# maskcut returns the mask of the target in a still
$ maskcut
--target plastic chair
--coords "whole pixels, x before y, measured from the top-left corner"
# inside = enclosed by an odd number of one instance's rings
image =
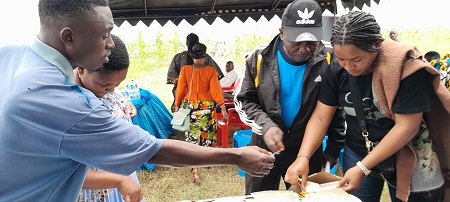
[[[222,90],[223,93],[233,93],[236,89],[239,84],[240,80],[241,79],[237,78],[230,87],[223,87]]]
[[[227,88],[222,88],[222,90],[224,98],[226,108],[228,109],[232,107],[234,107],[234,96],[233,94],[239,84],[240,80],[238,77],[231,87]]]
[[[229,127],[238,127],[245,130],[250,129],[250,128],[241,121],[239,116],[235,109],[231,108],[227,110],[228,116],[228,120],[226,124],[225,122],[225,125],[219,127],[217,131],[217,143],[218,145],[222,145],[222,148],[228,148],[228,139]],[[221,118],[222,114],[218,116]]]
[[[227,93],[232,93],[235,87],[236,81],[234,82],[233,83],[230,87],[224,87],[220,88],[222,89],[222,92]]]

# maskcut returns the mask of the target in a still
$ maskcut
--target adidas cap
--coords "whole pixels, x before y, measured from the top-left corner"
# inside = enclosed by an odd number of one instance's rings
[[[323,33],[322,26],[322,10],[319,4],[314,0],[295,0],[286,7],[282,16],[282,25],[284,28],[283,34],[287,40],[292,42],[311,41],[318,41],[322,40]]]

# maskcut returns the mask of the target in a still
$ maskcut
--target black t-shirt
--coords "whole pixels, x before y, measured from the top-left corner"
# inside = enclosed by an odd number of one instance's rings
[[[348,73],[342,68],[337,65],[332,65],[325,74],[321,85],[321,89],[319,97],[319,101],[330,106],[342,106],[346,114],[347,129],[346,132],[346,145],[362,157],[367,156],[367,150],[360,126],[357,121],[355,110],[353,107],[353,99],[351,93],[350,85],[348,79]],[[430,111],[429,99],[425,83],[425,73],[423,69],[402,80],[392,107],[392,112],[399,114],[411,114]],[[382,115],[374,103],[374,99],[372,91],[372,73],[356,77],[355,78],[356,87],[361,91],[362,102],[366,118],[367,129],[369,133],[369,140],[376,142],[380,141],[391,129],[396,122]]]

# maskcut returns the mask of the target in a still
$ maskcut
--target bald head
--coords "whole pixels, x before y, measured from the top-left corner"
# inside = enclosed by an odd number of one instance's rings
[[[392,29],[391,31],[390,29],[389,35],[391,39],[395,41],[399,41],[397,37],[398,37],[398,30],[394,29]]]

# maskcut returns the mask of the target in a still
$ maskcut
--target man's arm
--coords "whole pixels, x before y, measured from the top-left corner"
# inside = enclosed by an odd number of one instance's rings
[[[164,166],[173,167],[204,167],[226,165],[237,165],[242,170],[253,176],[260,177],[267,175],[274,164],[275,157],[269,152],[258,147],[226,148],[218,148],[204,147],[182,141],[168,139],[164,140],[161,148],[152,158],[148,160],[148,163]]]
[[[239,86],[236,88],[235,95],[235,108],[239,115],[242,122],[252,128],[253,132],[259,135],[263,135],[269,128],[274,127],[278,127],[278,125],[274,123],[261,106],[257,90],[255,83],[256,72],[258,60],[257,58],[259,53],[257,51],[247,58],[246,65],[242,79]]]

